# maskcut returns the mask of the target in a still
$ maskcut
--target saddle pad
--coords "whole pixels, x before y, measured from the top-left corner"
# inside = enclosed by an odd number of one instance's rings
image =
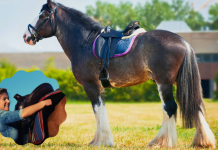
[[[136,35],[129,38],[120,40],[118,43],[116,51],[114,56],[112,57],[119,57],[127,54],[130,50],[136,38],[140,33]],[[97,38],[101,35],[98,35],[93,44],[93,52],[96,57],[98,57],[95,53],[95,45]]]
[[[39,112],[38,112],[35,118],[34,126],[33,128],[31,140],[33,144],[40,144],[44,141],[45,137],[44,128],[42,114],[42,110]]]

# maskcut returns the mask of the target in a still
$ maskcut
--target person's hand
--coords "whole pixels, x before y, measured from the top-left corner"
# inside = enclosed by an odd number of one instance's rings
[[[47,99],[42,102],[45,102],[45,106],[49,106],[53,104],[52,103],[51,99]]]

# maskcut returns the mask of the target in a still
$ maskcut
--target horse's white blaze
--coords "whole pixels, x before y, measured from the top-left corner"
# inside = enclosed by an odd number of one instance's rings
[[[110,129],[108,120],[107,115],[106,109],[101,100],[101,105],[99,106],[95,105],[94,107],[96,123],[97,123],[97,129],[94,138],[89,144],[92,145],[98,145],[96,146],[102,145],[109,146],[113,146],[114,144],[113,136]]]
[[[202,147],[210,147],[215,148],[215,146],[216,142],[215,137],[209,126],[204,117],[202,113],[199,110],[200,125],[198,126],[196,126],[196,130],[195,135],[193,141],[193,143],[191,143],[195,146]]]
[[[163,116],[163,122],[161,128],[159,132],[156,136],[147,146],[148,147],[152,146],[153,147],[173,147],[175,143],[177,138],[176,127],[175,117],[173,114],[171,118],[170,119],[167,113],[164,109],[164,102],[163,98],[162,93],[160,90],[160,86],[158,86],[159,92],[160,97],[162,102]]]

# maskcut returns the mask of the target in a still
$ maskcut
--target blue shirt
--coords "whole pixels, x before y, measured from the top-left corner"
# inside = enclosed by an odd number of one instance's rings
[[[22,113],[23,109],[18,110],[14,111],[5,111],[0,109],[0,130],[1,134],[5,137],[9,137],[13,139],[15,141],[17,140],[18,136],[18,131],[14,123],[17,121],[23,120]]]

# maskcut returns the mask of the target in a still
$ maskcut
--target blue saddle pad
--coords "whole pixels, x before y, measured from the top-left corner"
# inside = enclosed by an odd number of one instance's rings
[[[130,50],[135,40],[135,38],[139,35],[134,35],[136,36],[133,36],[127,39],[120,40],[118,43],[116,51],[114,56],[112,57],[119,57],[124,55],[128,53]],[[99,36],[95,39],[95,40],[93,44],[93,52],[96,57],[97,57],[95,53],[95,43],[97,39]]]
[[[126,39],[121,40],[119,41],[115,55],[121,55],[126,52],[129,48],[132,48],[130,46],[132,41],[134,37],[133,35],[133,37]]]

